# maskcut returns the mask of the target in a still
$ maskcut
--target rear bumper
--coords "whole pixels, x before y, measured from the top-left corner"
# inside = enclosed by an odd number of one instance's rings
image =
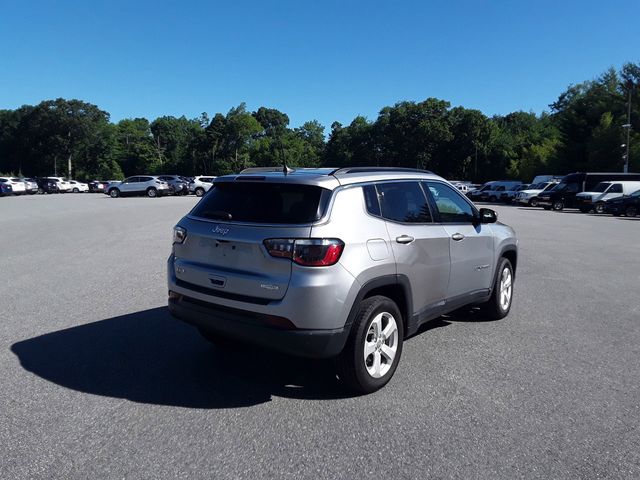
[[[268,320],[267,316],[247,311],[220,306],[185,296],[177,298],[170,298],[168,305],[170,313],[176,318],[198,327],[226,336],[258,345],[292,355],[313,358],[329,358],[337,356],[343,349],[350,330],[346,328],[327,330],[292,330],[273,327],[266,324]]]

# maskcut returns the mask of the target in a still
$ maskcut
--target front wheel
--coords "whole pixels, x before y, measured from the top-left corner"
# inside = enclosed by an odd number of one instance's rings
[[[502,257],[498,265],[497,274],[491,298],[484,304],[480,306],[486,318],[495,320],[505,318],[508,314],[511,307],[513,292],[514,274],[512,265],[509,259]]]
[[[196,188],[195,190],[195,194],[197,197],[201,197],[203,196],[205,192],[203,188]]]
[[[531,198],[528,203],[530,207],[537,207],[538,205],[538,199],[536,198]]]
[[[73,193],[79,193],[79,189],[77,188],[73,188]]]
[[[113,188],[109,190],[109,196],[112,198],[117,198],[120,196],[120,192],[117,188]]]
[[[348,388],[361,393],[371,393],[381,388],[388,383],[397,368],[402,352],[404,332],[401,314],[396,304],[388,298],[383,296],[373,296],[362,301],[344,349],[337,360],[338,375]]]
[[[594,209],[597,214],[603,214],[605,206],[604,203],[596,203]]]
[[[564,203],[561,201],[557,201],[553,203],[553,210],[558,211],[562,211],[564,208]]]

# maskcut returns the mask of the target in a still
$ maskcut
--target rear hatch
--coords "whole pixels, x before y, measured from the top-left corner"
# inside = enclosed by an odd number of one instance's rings
[[[253,303],[266,303],[284,298],[291,278],[292,263],[290,259],[272,257],[262,243],[267,239],[297,239],[309,237],[312,223],[323,216],[331,192],[318,186],[287,183],[259,182],[217,182],[191,212],[179,225],[188,231],[184,243],[174,245],[176,279],[179,286],[215,296]]]

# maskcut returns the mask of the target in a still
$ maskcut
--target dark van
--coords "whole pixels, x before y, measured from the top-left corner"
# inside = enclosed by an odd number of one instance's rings
[[[559,211],[565,208],[578,208],[576,201],[576,194],[586,191],[590,191],[599,183],[603,181],[640,180],[640,174],[636,173],[572,173],[563,177],[560,183],[550,190],[542,192],[538,196],[540,206],[547,210],[553,209]]]

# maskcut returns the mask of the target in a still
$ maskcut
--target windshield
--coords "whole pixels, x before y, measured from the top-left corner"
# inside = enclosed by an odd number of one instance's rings
[[[606,191],[608,187],[612,184],[608,182],[601,182],[595,186],[592,191],[595,192],[602,193]]]
[[[209,192],[196,206],[192,212],[194,216],[218,220],[227,220],[241,222],[278,224],[292,224],[311,223],[321,218],[327,205],[331,192],[318,186],[308,185],[277,183],[221,182],[214,185]]]
[[[640,197],[640,190],[634,192],[629,196],[634,197]]]

